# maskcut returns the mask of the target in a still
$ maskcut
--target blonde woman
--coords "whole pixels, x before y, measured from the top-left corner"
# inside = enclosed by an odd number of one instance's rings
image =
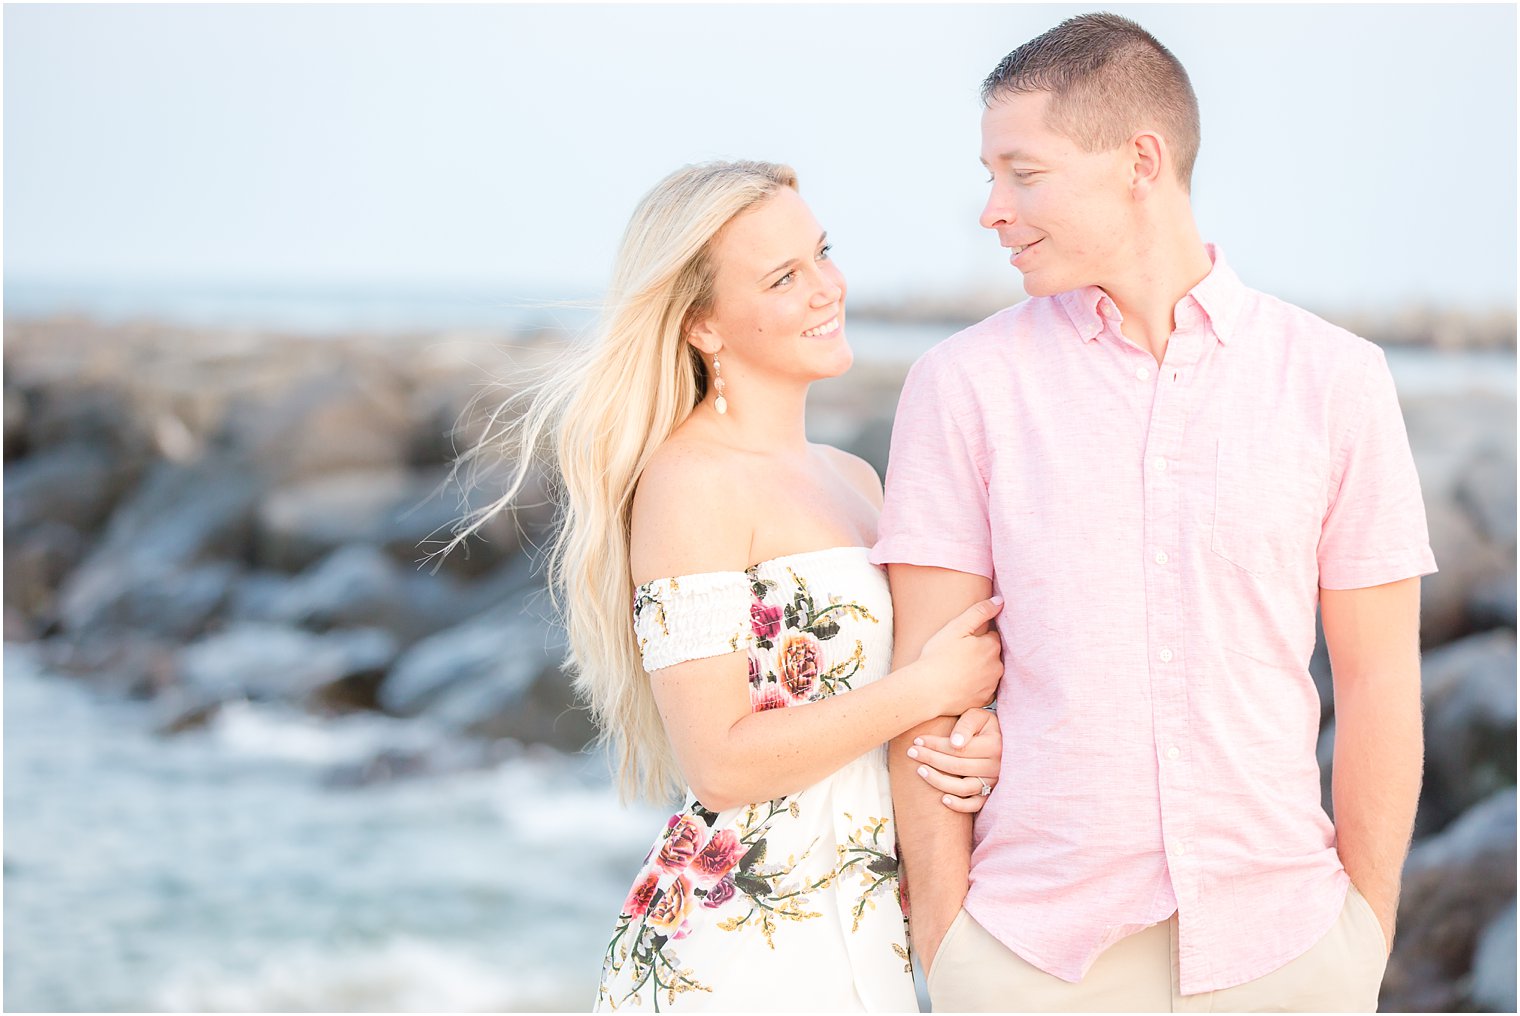
[[[891,670],[892,606],[884,571],[867,560],[883,495],[868,463],[805,437],[804,404],[810,383],[845,372],[853,358],[845,339],[845,283],[788,167],[743,161],[690,166],[669,176],[644,198],[625,233],[598,339],[559,377],[540,387],[509,435],[525,453],[552,432],[564,491],[564,521],[551,558],[551,579],[566,611],[575,679],[619,765],[624,789],[662,799],[684,789],[684,802],[654,843],[618,917],[603,962],[598,1009],[916,1010],[902,906],[884,743],[936,715],[967,714],[958,777],[922,771],[958,810],[975,810],[995,776],[1000,745],[984,711],[1002,673],[997,637],[986,630],[1001,601],[979,602],[934,636],[917,662]]]

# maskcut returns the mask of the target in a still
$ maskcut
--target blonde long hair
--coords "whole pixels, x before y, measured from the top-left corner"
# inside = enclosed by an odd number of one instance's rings
[[[659,715],[632,628],[633,586],[630,571],[630,511],[636,484],[651,457],[707,394],[706,362],[684,337],[686,323],[712,306],[715,279],[714,240],[727,222],[783,187],[797,188],[796,175],[789,166],[755,161],[693,164],[668,175],[641,200],[622,238],[609,294],[592,341],[573,351],[538,380],[514,392],[491,414],[482,439],[454,465],[508,457],[516,469],[503,495],[459,522],[444,554],[516,500],[549,437],[559,484],[559,526],[548,547],[547,570],[551,594],[566,623],[570,650],[566,662],[578,696],[588,705],[615,767],[621,796],[664,800],[681,789],[681,776]]]

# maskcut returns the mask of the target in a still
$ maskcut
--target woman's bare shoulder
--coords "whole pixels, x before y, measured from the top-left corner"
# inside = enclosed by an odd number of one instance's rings
[[[867,460],[831,445],[820,444],[815,445],[828,459],[841,476],[849,482],[878,509],[883,506],[883,488],[881,479],[876,470]]]
[[[636,585],[657,578],[746,568],[754,533],[754,523],[745,489],[745,468],[733,451],[710,442],[677,434],[668,439],[654,454],[638,479],[632,506],[630,529],[630,566]]]

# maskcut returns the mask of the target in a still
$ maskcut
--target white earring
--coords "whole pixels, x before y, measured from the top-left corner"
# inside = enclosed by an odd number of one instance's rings
[[[716,354],[713,361],[714,379],[714,387],[718,394],[715,403],[715,410],[721,415],[726,414],[727,404],[724,394],[726,386],[720,374],[720,364]]]

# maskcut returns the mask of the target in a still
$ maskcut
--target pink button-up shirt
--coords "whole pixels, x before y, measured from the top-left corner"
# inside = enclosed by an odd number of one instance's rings
[[[1282,301],[1244,287],[1212,246],[1213,270],[1175,308],[1176,327],[1161,363],[1122,336],[1116,305],[1097,287],[1027,300],[949,338],[921,358],[907,377],[898,407],[875,561],[937,566],[990,577],[1008,603],[999,619],[1005,672],[997,699],[1005,739],[1000,783],[975,823],[967,912],[1015,953],[1051,974],[1075,983],[1104,949],[1129,934],[1178,914],[1180,987],[1185,995],[1228,987],[1268,974],[1309,949],[1336,921],[1349,885],[1322,802],[1315,752],[1321,707],[1307,666],[1314,646],[1317,590],[1373,586],[1434,571],[1420,490],[1390,372],[1380,348]]]

